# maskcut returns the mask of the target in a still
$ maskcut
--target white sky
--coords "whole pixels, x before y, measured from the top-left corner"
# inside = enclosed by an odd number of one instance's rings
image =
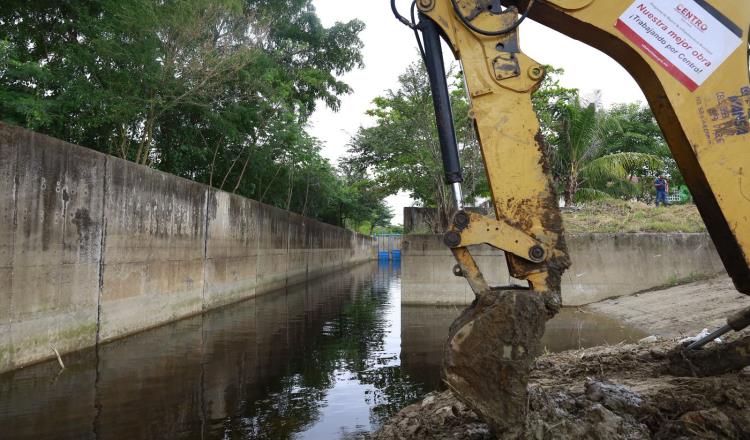
[[[325,27],[340,21],[346,21],[357,18],[367,25],[361,36],[364,46],[363,50],[365,67],[345,75],[342,79],[354,89],[353,93],[343,97],[340,112],[333,112],[321,104],[310,121],[310,134],[320,139],[324,144],[323,155],[336,164],[339,158],[345,155],[349,140],[359,127],[372,123],[364,112],[370,108],[372,100],[388,89],[396,88],[398,77],[412,61],[418,57],[412,31],[398,22],[392,15],[388,0],[367,1],[357,0],[312,0]],[[596,50],[527,19],[520,27],[521,46],[523,51],[537,62],[563,68],[565,73],[560,82],[565,86],[579,88],[584,96],[592,96],[595,91],[601,90],[603,104],[607,106],[614,103],[640,101],[645,103],[645,97],[629,74],[613,60]],[[396,215],[393,220],[393,224],[401,224],[403,220],[403,206],[411,206],[412,202],[406,193],[387,198]],[[403,14],[407,12],[410,1],[399,0],[399,6]],[[446,63],[453,58],[447,56]]]

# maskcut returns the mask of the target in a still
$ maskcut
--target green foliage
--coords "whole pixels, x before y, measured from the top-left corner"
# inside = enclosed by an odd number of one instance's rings
[[[638,103],[628,103],[626,104],[615,104],[607,110],[609,117],[617,120],[617,126],[603,134],[605,151],[609,153],[624,152],[632,152],[652,154],[664,157],[670,154],[669,149],[650,109]]]
[[[630,198],[637,198],[643,189],[637,176],[655,172],[664,168],[664,159],[656,155],[636,152],[621,152],[605,154],[590,161],[582,167],[580,175],[581,181],[590,188],[601,188],[601,192],[611,197]],[[587,193],[580,186],[575,196],[576,201],[588,200]]]
[[[336,77],[362,64],[360,33],[365,26],[357,20],[324,27],[316,15],[311,0],[109,0],[96,1],[8,0],[0,3],[0,119],[27,128],[233,192],[339,224],[343,184],[336,172],[320,155],[318,144],[303,129],[318,101],[338,109],[339,97],[351,89]]]
[[[431,93],[427,74],[421,62],[411,64],[399,78],[399,89],[388,90],[385,95],[375,99],[373,108],[367,113],[375,119],[374,126],[360,129],[351,141],[347,166],[365,173],[371,173],[386,194],[394,194],[401,190],[409,192],[412,197],[424,206],[437,208],[445,225],[453,205],[452,197],[444,182],[444,175]],[[452,98],[456,131],[466,182],[464,186],[467,198],[488,193],[482,163],[474,135],[473,126],[460,78],[452,76],[454,80]]]
[[[548,75],[533,97],[533,104],[539,116],[543,132],[546,136],[553,177],[558,190],[568,204],[574,201],[598,200],[609,197],[648,200],[652,194],[651,182],[656,175],[665,174],[678,184],[681,178],[658,126],[650,110],[638,104],[619,104],[605,110],[597,107],[595,103],[585,104],[576,89],[570,89],[560,86],[558,77],[564,72],[547,66]]]
[[[634,171],[633,175],[639,182],[632,196],[640,200],[651,200],[653,196],[653,178],[662,173],[669,178],[671,186],[677,187],[685,183],[660,129],[650,109],[637,103],[617,104],[608,109],[608,114],[618,120],[618,129],[605,134],[604,144],[608,152],[614,153],[621,152],[646,153],[661,158],[662,162],[661,167],[650,166],[643,170]]]
[[[386,226],[376,227],[373,231],[374,234],[399,234],[404,235],[404,227],[400,225],[390,225]]]
[[[559,69],[548,65],[544,67],[546,74],[539,88],[532,96],[532,103],[539,119],[542,133],[550,143],[556,142],[558,121],[562,118],[564,112],[566,112],[569,105],[580,99],[578,90],[561,86],[559,80],[560,76],[564,73],[563,69]]]
[[[352,166],[345,161],[340,166],[344,184],[341,208],[341,214],[347,226],[363,234],[371,235],[378,229],[390,226],[393,213],[391,209],[385,202],[388,192],[383,186],[378,185],[370,179],[364,170]]]

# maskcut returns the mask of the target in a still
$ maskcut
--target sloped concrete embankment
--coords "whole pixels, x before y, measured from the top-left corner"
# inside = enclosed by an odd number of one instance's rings
[[[564,273],[562,287],[563,304],[567,306],[585,305],[607,298],[621,296],[682,281],[709,277],[725,271],[709,235],[702,233],[629,233],[615,234],[593,233],[571,235],[566,238],[573,265]],[[452,272],[455,260],[438,235],[406,235],[402,249],[402,304],[470,304],[474,295],[463,278],[455,277]],[[493,285],[508,285],[514,281],[509,275],[502,252],[486,245],[472,247],[472,251],[487,280]]]
[[[11,126],[0,124],[0,305],[0,373],[54,356],[53,348],[62,353],[81,349],[302,281],[345,266],[375,258],[376,249],[371,238],[141,166]]]

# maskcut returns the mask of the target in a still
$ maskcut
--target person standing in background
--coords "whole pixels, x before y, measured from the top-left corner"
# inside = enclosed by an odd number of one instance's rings
[[[658,208],[660,201],[664,207],[668,204],[667,200],[668,184],[667,180],[662,176],[664,175],[659,175],[657,179],[655,180],[654,184],[656,191],[656,205]]]

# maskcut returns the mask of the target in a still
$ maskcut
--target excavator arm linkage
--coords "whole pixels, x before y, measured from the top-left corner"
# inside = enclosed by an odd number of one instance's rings
[[[519,10],[538,22],[603,51],[624,66],[642,88],[682,172],[723,261],[739,292],[750,294],[750,86],[748,75],[748,29],[750,25],[750,6],[733,0],[663,0],[533,0],[529,1],[469,0],[418,0],[422,22],[433,22],[439,33],[462,63],[497,217],[501,223],[538,242],[546,252],[542,263],[517,249],[498,246],[509,252],[508,261],[513,277],[527,279],[535,291],[559,290],[559,271],[568,265],[556,199],[544,155],[538,122],[531,106],[531,96],[543,78],[544,67],[521,52],[518,33]],[[484,233],[486,243],[514,242],[509,237],[507,228],[498,232],[491,228]],[[461,234],[461,224],[453,230]],[[499,5],[509,6],[500,12]]]
[[[646,96],[728,272],[740,292],[750,295],[750,80],[748,76],[748,30],[750,26],[750,3],[730,0],[416,0],[425,56],[432,88],[447,180],[453,187],[459,209],[444,240],[457,258],[456,274],[466,278],[478,298],[451,327],[443,369],[444,381],[473,409],[484,416],[496,433],[509,437],[520,435],[525,411],[528,370],[538,352],[545,321],[555,315],[560,304],[561,275],[570,263],[564,239],[560,212],[531,95],[538,88],[544,76],[544,66],[525,55],[520,48],[518,24],[527,17],[596,48],[618,61],[635,79]],[[460,170],[440,44],[444,39],[462,66],[496,215],[496,220],[460,210]],[[491,287],[486,283],[467,246],[486,243],[504,251],[510,273],[514,278],[528,281],[528,288]]]

